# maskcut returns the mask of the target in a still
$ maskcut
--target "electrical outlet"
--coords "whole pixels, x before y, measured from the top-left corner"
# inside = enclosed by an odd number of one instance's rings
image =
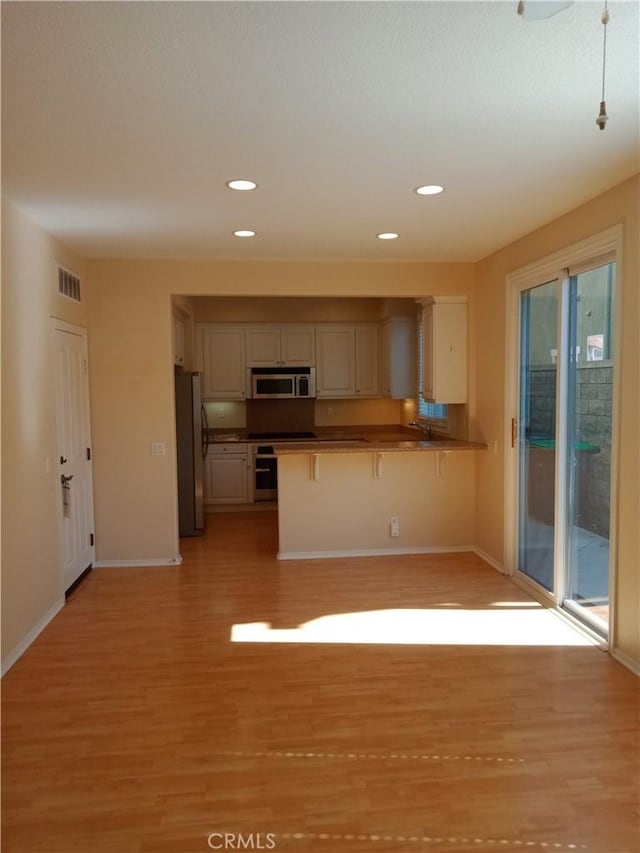
[[[399,522],[399,516],[390,516],[390,537],[399,537],[400,533]]]

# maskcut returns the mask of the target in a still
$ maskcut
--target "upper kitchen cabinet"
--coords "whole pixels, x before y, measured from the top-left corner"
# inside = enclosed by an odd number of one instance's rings
[[[172,338],[174,365],[184,367],[185,363],[185,323],[183,318],[174,313],[172,316]]]
[[[380,397],[379,376],[379,331],[377,325],[360,325],[355,327],[355,349],[356,397]]]
[[[270,326],[247,327],[246,332],[247,367],[274,366],[315,366],[315,330],[313,326]]]
[[[316,326],[316,391],[318,397],[354,397],[356,390],[355,363],[355,353],[356,349],[354,329],[352,326]]]
[[[316,378],[317,396],[331,398],[346,397],[350,398],[379,396],[378,329],[375,324],[369,325],[320,325],[316,327]]]
[[[467,297],[430,297],[422,301],[423,311],[423,398],[429,402],[443,404],[466,403],[467,396]]]
[[[221,324],[199,324],[197,331],[198,353],[198,363],[202,376],[202,395],[204,399],[241,400],[246,398],[245,328]]]
[[[416,318],[406,317],[393,317],[384,321],[381,329],[382,395],[396,399],[415,398],[417,390],[416,370],[417,362],[416,348],[417,338]]]

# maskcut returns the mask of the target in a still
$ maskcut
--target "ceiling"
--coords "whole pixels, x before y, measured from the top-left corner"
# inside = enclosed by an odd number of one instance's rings
[[[538,22],[523,22],[510,2],[2,2],[2,190],[31,218],[84,257],[171,257],[175,258],[476,261],[638,172],[639,130],[638,2],[611,2],[607,41],[607,129],[596,129],[602,70],[602,3],[578,2],[554,17]],[[258,191],[234,194],[224,182],[237,176],[258,181]],[[412,189],[428,182],[447,187],[440,196],[418,197]],[[237,228],[254,228],[257,237],[241,240],[231,234]],[[398,241],[376,240],[380,231],[398,231]]]

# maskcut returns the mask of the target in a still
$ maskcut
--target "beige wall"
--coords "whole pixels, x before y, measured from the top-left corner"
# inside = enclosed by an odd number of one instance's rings
[[[416,304],[414,298],[347,298],[308,296],[301,295],[294,297],[200,297],[190,300],[197,322],[271,322],[275,323],[294,322],[326,323],[339,322],[372,322],[392,316],[416,316]]]
[[[620,369],[621,401],[619,446],[621,461],[618,500],[618,545],[617,574],[618,586],[615,633],[619,650],[635,662],[640,662],[640,630],[638,626],[640,541],[638,533],[640,525],[639,393],[640,389],[639,364],[640,360],[639,329],[640,178],[636,176],[608,192],[485,259],[477,265],[478,283],[476,344],[478,437],[488,442],[499,439],[499,454],[478,454],[477,545],[499,562],[503,563],[504,517],[504,452],[503,441],[505,342],[505,281],[507,273],[619,223],[624,227],[623,263],[619,275],[618,297],[623,299],[623,326],[621,330],[622,350]]]
[[[229,297],[225,298],[201,297],[193,300],[197,322],[238,322],[242,323],[263,322],[283,323],[288,322],[312,323],[333,322],[376,322],[380,316],[382,301],[378,299],[320,298],[309,297],[301,298],[282,297],[278,298],[258,297]]]
[[[63,599],[64,592],[58,557],[57,504],[58,472],[53,384],[51,316],[86,327],[86,308],[57,295],[56,261],[80,276],[85,286],[83,263],[25,217],[10,202],[2,201],[2,552],[2,648],[3,668],[32,631],[43,624]]]
[[[90,262],[91,296],[89,303],[92,426],[94,447],[94,475],[96,542],[96,559],[99,563],[129,561],[173,561],[178,556],[176,480],[175,423],[173,396],[173,356],[171,342],[171,301],[169,292],[157,287],[153,278],[131,280],[124,276],[110,277],[102,266]],[[166,455],[151,456],[151,442],[165,443]]]
[[[88,273],[91,286],[90,313],[91,386],[95,456],[94,477],[96,497],[96,558],[101,562],[128,560],[173,560],[178,552],[176,509],[173,384],[170,324],[171,295],[227,297],[225,320],[276,319],[271,302],[263,297],[316,297],[309,320],[324,318],[317,315],[320,297],[333,313],[337,297],[371,298],[372,320],[380,317],[380,297],[411,298],[432,294],[463,293],[470,296],[470,311],[474,304],[474,266],[466,264],[319,263],[89,260]],[[210,300],[193,299],[196,319],[223,319],[222,314],[206,315],[201,312],[212,305]],[[150,457],[150,441],[166,442],[167,456]],[[259,315],[245,314],[250,303],[256,303]],[[352,300],[352,311],[362,310]]]
[[[281,556],[338,552],[401,550],[416,551],[432,548],[473,547],[475,540],[475,456],[487,451],[459,451],[444,455],[434,452],[393,452],[382,455],[380,478],[374,477],[375,453],[339,453],[319,455],[319,480],[312,477],[312,454],[279,456],[279,546]],[[399,518],[400,536],[391,538],[390,533],[390,518],[393,514]],[[436,468],[439,460],[441,465],[439,474]]]

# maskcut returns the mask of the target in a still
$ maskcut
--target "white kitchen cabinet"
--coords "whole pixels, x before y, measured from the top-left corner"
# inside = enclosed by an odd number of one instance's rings
[[[417,364],[416,346],[417,340],[416,318],[408,317],[392,317],[384,321],[381,331],[382,395],[395,399],[415,398],[417,390],[416,368]]]
[[[292,325],[274,326],[266,326],[247,327],[246,332],[246,351],[248,367],[270,366],[315,366],[315,330],[313,326],[296,326]]]
[[[318,397],[337,398],[376,397],[380,395],[379,384],[379,339],[378,326],[374,324],[360,324],[356,325],[321,325],[316,327],[316,385]]]
[[[173,313],[172,318],[172,339],[174,364],[183,367],[185,364],[185,325],[184,320],[179,316]]]
[[[467,399],[467,297],[430,297],[422,301],[423,309],[423,397],[429,402],[441,404],[466,403]]]
[[[311,326],[284,326],[281,330],[281,357],[283,365],[294,366],[315,366],[316,362],[315,349],[315,328]]]
[[[279,365],[281,360],[280,328],[271,326],[253,327],[246,328],[246,361],[248,367],[259,366],[272,366]]]
[[[217,324],[199,324],[197,332],[199,369],[202,373],[202,398],[212,400],[241,400],[246,398],[245,328],[231,325]]]
[[[316,389],[317,397],[337,398],[342,397],[355,397],[356,391],[355,361],[356,347],[354,326],[326,326],[322,325],[316,327]]]
[[[354,328],[355,340],[355,381],[357,397],[380,397],[379,376],[379,331],[377,325],[359,325]]]
[[[249,479],[249,456],[247,444],[223,444],[210,446],[204,463],[204,505],[227,504],[225,503],[238,504],[246,503],[250,500]]]

